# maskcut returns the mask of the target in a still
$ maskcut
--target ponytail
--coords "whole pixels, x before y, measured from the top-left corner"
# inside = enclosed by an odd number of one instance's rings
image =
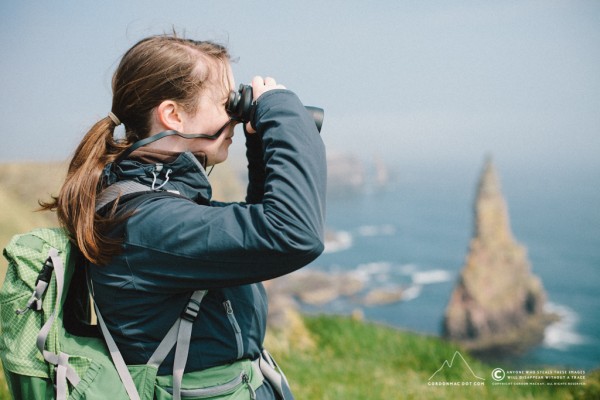
[[[56,210],[59,221],[69,232],[73,241],[87,260],[99,265],[107,263],[113,255],[118,254],[121,243],[119,239],[110,238],[103,233],[111,222],[111,217],[104,218],[96,214],[95,206],[98,193],[103,189],[102,174],[104,167],[115,160],[128,147],[128,143],[119,142],[114,140],[113,135],[117,122],[108,116],[95,124],[84,137],[75,152],[69,165],[67,176],[58,196],[48,203],[40,203],[43,210]]]

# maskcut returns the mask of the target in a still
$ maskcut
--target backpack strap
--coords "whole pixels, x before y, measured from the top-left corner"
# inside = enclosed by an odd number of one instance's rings
[[[56,384],[56,400],[65,400],[68,394],[67,385],[67,379],[74,387],[80,382],[80,378],[74,369],[68,364],[69,355],[62,352],[58,354],[45,350],[45,343],[60,307],[64,286],[64,281],[65,269],[61,258],[57,250],[52,247],[49,251],[49,260],[45,263],[51,263],[55,274],[57,291],[55,307],[52,314],[43,326],[38,334],[36,342],[38,348],[46,361],[57,367]]]
[[[271,384],[276,392],[277,392],[282,400],[294,400],[294,397],[290,388],[289,384],[285,375],[279,366],[275,361],[269,352],[264,348],[258,360],[260,370],[263,375]]]
[[[188,357],[191,340],[191,335],[194,321],[198,317],[201,303],[208,290],[196,290],[191,296],[186,307],[179,318],[173,324],[147,363],[147,365],[153,366],[157,368],[160,366],[171,350],[175,345],[175,356],[173,366],[173,400],[181,400],[181,388],[183,376]]]
[[[174,361],[173,368],[173,400],[181,400],[181,386],[184,372],[187,361],[191,339],[193,324],[199,313],[202,299],[207,294],[207,290],[199,290],[194,292],[181,316],[178,318],[179,326],[178,335],[177,335]]]
[[[181,400],[181,386],[190,346],[193,323],[199,314],[201,302],[205,295],[207,294],[207,290],[196,290],[192,295],[184,311],[171,327],[147,363],[150,366],[159,367],[175,345],[175,356],[173,368],[173,400]],[[112,359],[119,375],[131,400],[140,400],[139,394],[124,360],[119,350],[102,317],[99,309],[96,303],[94,302],[97,318]],[[92,281],[88,277],[88,283],[90,286],[90,293],[93,299],[94,294]]]
[[[182,325],[192,324],[199,314],[200,304],[207,292],[206,290],[196,290],[191,296],[186,307],[179,318],[174,323],[146,364],[158,368],[176,344],[180,346],[185,344],[179,344],[178,338],[180,334],[180,329]],[[189,342],[187,348],[186,352],[189,352]],[[185,349],[182,347],[180,351]]]
[[[197,290],[192,295],[184,311],[171,327],[153,354],[148,361],[147,365],[157,368],[161,365],[172,349],[175,345],[175,355],[172,374],[173,378],[173,400],[179,400],[181,397],[181,386],[184,372],[191,343],[191,337],[193,322],[198,316],[202,299],[207,294],[207,290]]]
[[[94,300],[94,306],[96,314],[103,336],[116,369],[128,395],[131,400],[140,400],[140,396],[138,392],[130,372],[115,342],[106,325],[98,307]],[[94,298],[93,284],[88,274],[88,283],[89,289],[92,299]]]
[[[96,210],[97,212],[110,203],[120,197],[139,192],[152,192],[151,188],[138,182],[127,180],[123,180],[113,184],[104,189],[98,196],[96,200]]]

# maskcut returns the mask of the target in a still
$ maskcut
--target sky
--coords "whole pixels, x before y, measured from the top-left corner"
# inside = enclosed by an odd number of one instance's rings
[[[254,75],[272,76],[298,94],[304,103],[326,109],[322,135],[330,153],[344,152],[368,159],[379,157],[392,164],[480,167],[487,154],[506,167],[585,171],[600,179],[600,2],[595,0],[443,1],[257,1],[227,0],[37,1],[0,1],[0,116],[2,120],[0,162],[62,160],[70,156],[86,130],[111,110],[111,75],[124,52],[143,37],[175,30],[190,38],[214,40],[227,45],[235,60],[233,68],[237,83],[249,82]],[[234,152],[244,149],[240,134],[234,141]]]

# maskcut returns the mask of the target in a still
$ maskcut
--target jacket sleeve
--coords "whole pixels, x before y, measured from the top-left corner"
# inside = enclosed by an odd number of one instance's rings
[[[257,138],[261,138],[264,176],[250,182],[248,203],[234,203],[220,207],[202,206],[179,198],[149,200],[128,220],[124,254],[129,268],[135,270],[133,283],[150,289],[175,290],[209,289],[258,282],[289,273],[310,263],[323,251],[326,185],[325,148],[313,121],[295,94],[287,90],[273,90],[262,95],[257,103],[256,118]],[[254,159],[248,163],[261,161]]]

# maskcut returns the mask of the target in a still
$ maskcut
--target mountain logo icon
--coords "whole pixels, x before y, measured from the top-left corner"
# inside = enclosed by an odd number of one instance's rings
[[[475,380],[485,381],[485,379],[475,374],[470,366],[458,350],[456,351],[450,361],[446,360],[445,359],[439,369],[434,372],[428,381],[470,381]]]

